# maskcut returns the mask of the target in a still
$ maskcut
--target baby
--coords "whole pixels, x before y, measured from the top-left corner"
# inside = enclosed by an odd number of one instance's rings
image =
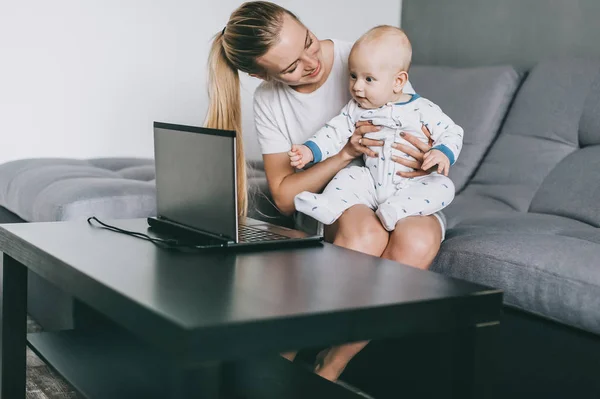
[[[344,211],[354,205],[363,204],[374,210],[386,229],[391,232],[401,218],[417,215],[432,215],[445,207],[454,199],[455,189],[451,180],[447,177],[450,165],[454,164],[462,148],[463,130],[444,114],[438,106],[417,94],[413,95],[403,93],[403,88],[408,80],[408,70],[411,62],[412,50],[409,40],[401,29],[389,26],[379,26],[368,31],[354,44],[349,57],[349,87],[353,98],[342,111],[315,134],[312,139],[301,145],[294,145],[289,153],[291,165],[300,169],[311,163],[320,162],[340,152],[354,131],[356,122],[366,120],[382,127],[378,132],[368,133],[363,137],[383,141],[384,146],[370,148],[379,153],[377,157],[365,157],[365,166],[351,166],[340,171],[320,194],[303,192],[294,197],[297,210],[325,224],[333,224]],[[401,177],[398,173],[413,170],[392,160],[392,156],[411,157],[391,147],[394,142],[415,147],[403,138],[404,132],[415,136],[425,143],[429,143],[429,138],[422,129],[427,130],[433,142],[433,148],[425,154],[422,169],[427,170],[437,165],[436,171],[422,177],[408,178]]]

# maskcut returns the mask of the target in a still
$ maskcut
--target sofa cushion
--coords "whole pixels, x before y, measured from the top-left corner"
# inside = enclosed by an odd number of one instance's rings
[[[60,159],[30,159],[15,161],[0,165],[0,204],[26,221],[41,222],[84,219],[93,215],[103,218],[128,218],[154,216],[156,206],[154,178],[154,166],[152,160],[117,158],[105,158],[92,160]]]
[[[510,212],[517,212],[505,203],[492,197],[476,195],[476,193],[463,194],[456,196],[452,203],[442,211],[446,218],[446,228],[450,229],[458,225],[470,220],[492,215],[503,214]]]
[[[527,212],[533,198],[547,176],[566,156],[580,148],[580,120],[592,129],[595,120],[590,116],[582,121],[582,117],[591,88],[600,70],[600,62],[592,60],[562,59],[542,62],[531,71],[516,97],[499,136],[481,164],[477,172],[464,192],[494,198],[521,212]]]
[[[600,178],[598,174],[600,170],[600,145],[578,150],[566,157],[548,176],[543,182],[533,199],[530,208],[531,212],[545,213],[569,217],[592,225],[600,228],[600,206],[598,202],[600,198]]]
[[[505,214],[469,220],[448,231],[446,240],[433,266],[433,270],[455,277],[502,289],[505,293],[506,304],[576,327],[600,334],[600,266],[598,262],[600,255],[600,230],[581,222],[558,216],[527,213],[509,212]]]
[[[567,216],[600,227],[600,207],[597,202],[600,197],[600,179],[597,174],[600,169],[600,73],[597,73],[584,104],[578,128],[579,149],[567,156],[555,167],[543,181],[535,195],[530,206],[529,211]]]
[[[502,66],[458,69],[446,67],[426,66],[413,66],[410,71],[410,79],[416,90],[423,96],[438,104],[444,112],[465,130],[463,150],[456,164],[451,168],[450,176],[455,185],[457,192],[463,189],[477,168],[481,160],[496,136],[510,104],[521,80],[521,76],[510,66]]]
[[[585,103],[579,126],[579,140],[580,146],[585,147],[592,145],[600,145],[600,72],[591,87],[590,92],[585,102]]]
[[[0,224],[13,223],[21,223],[25,221],[16,215],[5,208],[0,206]]]

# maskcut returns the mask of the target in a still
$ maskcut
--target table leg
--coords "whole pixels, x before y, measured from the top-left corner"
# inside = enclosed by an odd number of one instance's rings
[[[454,351],[455,366],[452,371],[453,377],[452,397],[461,399],[474,398],[489,398],[492,394],[497,371],[496,365],[498,360],[496,351],[498,343],[499,322],[482,323],[463,332],[458,335]]]
[[[0,386],[0,398],[9,399],[25,399],[26,371],[26,342],[27,280],[27,268],[6,254],[3,254],[2,279],[1,320],[0,337],[0,351],[1,355],[0,364],[1,373]]]

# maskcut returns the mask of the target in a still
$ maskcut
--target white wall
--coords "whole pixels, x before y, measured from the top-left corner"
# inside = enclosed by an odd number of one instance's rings
[[[0,163],[14,159],[48,156],[83,158],[101,156],[152,156],[152,120],[199,125],[203,123],[207,105],[205,65],[211,36],[222,29],[229,15],[242,2],[238,0],[205,1],[201,0],[114,0],[92,1],[68,0],[1,1],[0,9]],[[281,0],[276,2],[295,12],[318,37],[353,40],[370,27],[379,24],[399,25],[401,0]],[[244,132],[252,131],[251,94],[259,81],[244,76],[243,83]],[[247,147],[252,159],[260,156],[255,138],[248,134]]]

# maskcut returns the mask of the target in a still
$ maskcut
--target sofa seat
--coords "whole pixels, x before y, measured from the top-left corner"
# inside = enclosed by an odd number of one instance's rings
[[[600,257],[600,229],[582,222],[559,216],[546,214],[511,212],[500,213],[496,212],[479,218],[471,217],[449,230],[441,251],[433,266],[433,270],[458,278],[479,283],[504,290],[506,304],[569,325],[600,334],[600,320],[597,316],[597,311],[600,307],[600,275],[597,271]]]

